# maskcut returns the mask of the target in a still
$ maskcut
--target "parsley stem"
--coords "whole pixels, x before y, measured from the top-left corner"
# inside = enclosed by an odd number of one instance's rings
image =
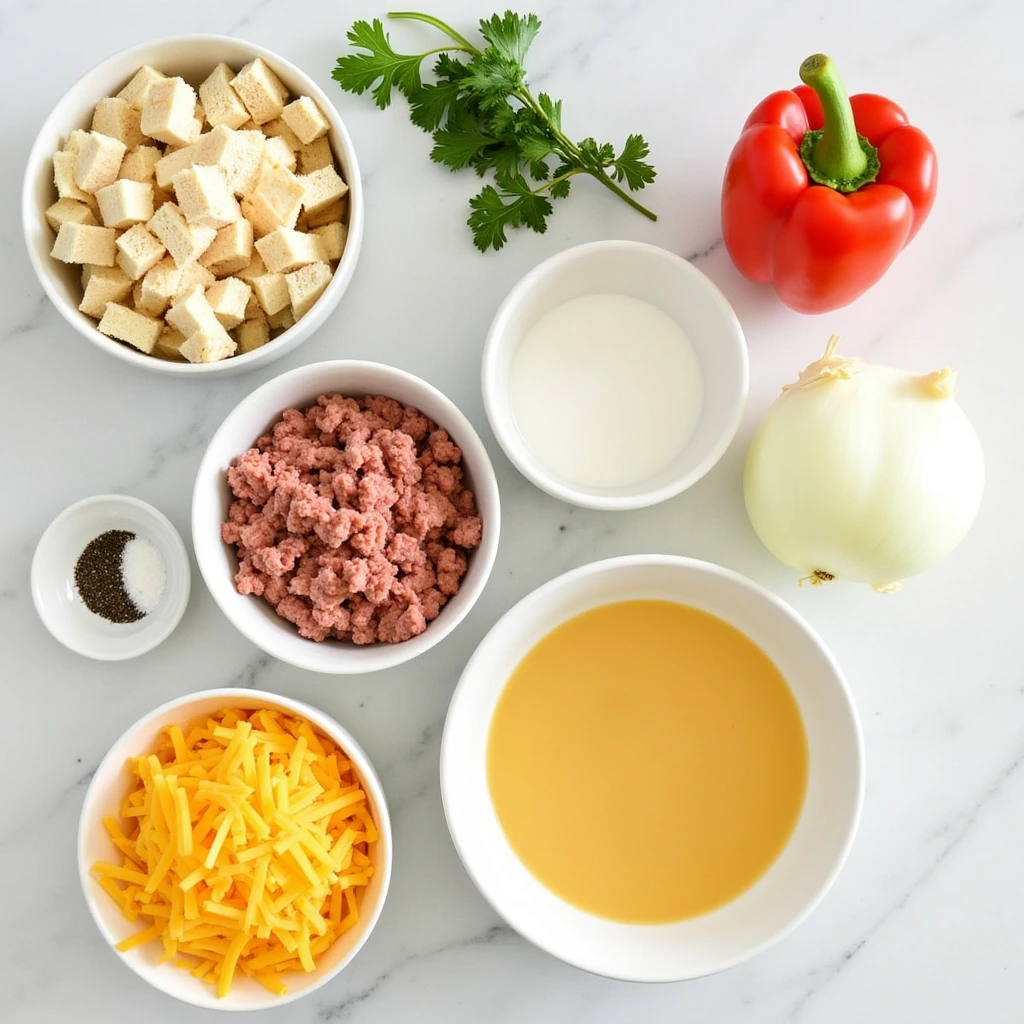
[[[577,174],[585,172],[585,168],[579,167],[571,170],[543,183],[539,188],[532,190],[531,194],[536,195],[551,188],[555,185],[564,180],[568,179]]]
[[[657,221],[658,217],[654,212],[645,207],[634,199],[605,174],[594,170],[586,169],[593,177],[637,211],[652,221]]]
[[[438,29],[458,44],[460,50],[479,55],[479,50],[475,47],[464,37],[444,22],[437,18],[423,13],[403,11],[404,12],[389,12],[387,17],[395,19],[414,20],[429,24]],[[451,50],[451,46],[442,49]],[[442,52],[439,50],[431,52]]]

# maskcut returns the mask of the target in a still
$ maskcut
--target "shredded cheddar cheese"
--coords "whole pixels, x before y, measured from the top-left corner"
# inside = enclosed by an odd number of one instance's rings
[[[110,816],[102,821],[122,862],[96,862],[91,873],[130,921],[145,921],[147,926],[117,945],[122,952],[158,939],[164,944],[160,960],[191,972],[226,996],[238,971],[279,995],[287,990],[281,976],[291,971],[314,971],[318,957],[359,920],[359,896],[374,873],[370,849],[380,836],[350,760],[328,737],[318,734],[306,720],[267,709],[250,712],[226,709],[185,726],[171,725],[156,752],[132,759],[133,785],[121,807],[120,821]]]

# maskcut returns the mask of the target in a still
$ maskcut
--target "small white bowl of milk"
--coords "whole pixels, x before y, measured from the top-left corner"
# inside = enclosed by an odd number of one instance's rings
[[[684,491],[707,473],[723,455],[738,429],[748,388],[748,358],[742,328],[727,300],[713,283],[685,259],[659,247],[632,241],[600,241],[571,248],[539,264],[516,284],[501,305],[490,328],[483,357],[482,390],[490,426],[506,454],[520,472],[548,494],[579,507],[622,511],[653,505]]]

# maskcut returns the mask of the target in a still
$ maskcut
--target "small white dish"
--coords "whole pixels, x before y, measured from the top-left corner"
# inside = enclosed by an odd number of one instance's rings
[[[69,649],[91,658],[110,661],[129,659],[150,651],[170,635],[184,614],[190,591],[189,553],[176,529],[158,509],[136,498],[115,494],[91,497],[71,505],[51,523],[38,542],[31,567],[31,590],[37,612],[50,633]],[[155,544],[166,568],[166,582],[163,594],[154,610],[134,623],[112,623],[89,610],[77,592],[74,576],[76,562],[88,544],[107,530],[127,530]]]
[[[808,916],[830,888],[849,852],[861,811],[864,782],[863,740],[855,707],[839,667],[812,629],[787,604],[743,576],[707,562],[669,555],[637,555],[595,562],[556,578],[519,601],[488,633],[466,666],[449,706],[441,745],[440,778],[444,809],[454,844],[470,876],[497,912],[520,934],[555,957],[590,972],[617,979],[644,982],[690,980],[735,966],[778,942]],[[751,888],[717,911],[677,923],[650,925],[623,924],[592,915],[561,900],[539,882],[517,858],[505,836],[489,795],[486,766],[489,729],[496,704],[512,671],[533,645],[560,623],[588,609],[613,601],[657,598],[691,605],[720,617],[746,634],[770,656],[794,693],[804,723],[809,749],[808,789],[796,829],[777,860]]]
[[[500,501],[496,477],[484,446],[469,420],[446,396],[425,381],[400,369],[372,362],[340,360],[307,365],[282,374],[253,391],[232,410],[214,434],[200,464],[193,493],[192,522],[193,543],[199,569],[216,603],[235,627],[252,642],[274,657],[300,668],[324,673],[349,674],[372,672],[401,664],[427,651],[449,634],[466,616],[484,589],[497,553],[500,530]],[[474,494],[483,526],[482,544],[469,555],[468,568],[459,590],[421,634],[396,644],[377,643],[361,646],[330,639],[318,643],[300,636],[294,624],[280,617],[262,598],[238,594],[233,581],[237,570],[236,550],[221,539],[221,524],[225,522],[232,497],[226,480],[231,461],[244,454],[287,408],[308,408],[320,395],[335,393],[353,397],[382,395],[415,407],[445,430],[462,450],[465,481]]]
[[[312,78],[279,55],[255,44],[227,36],[187,35],[154,40],[113,54],[84,75],[60,98],[41,127],[29,154],[22,190],[22,224],[29,257],[47,296],[65,319],[82,337],[116,358],[154,373],[184,377],[233,376],[279,359],[312,336],[337,306],[355,271],[363,237],[364,207],[362,185],[354,147],[335,106]],[[348,186],[348,233],[343,255],[328,286],[309,311],[295,325],[255,351],[212,363],[196,364],[164,360],[140,352],[98,332],[96,322],[77,309],[81,300],[80,267],[59,262],[49,255],[55,237],[43,213],[57,198],[53,182],[52,158],[74,128],[89,128],[93,109],[101,99],[116,94],[144,63],[169,76],[180,75],[196,88],[220,61],[236,69],[260,56],[294,96],[307,95],[314,100],[330,123],[328,139]]]
[[[525,477],[547,493],[572,505],[601,510],[626,510],[650,506],[674,496],[700,480],[720,459],[737,433],[748,388],[748,363],[743,331],[734,312],[718,288],[694,266],[672,252],[645,243],[612,240],[589,243],[565,250],[538,265],[517,283],[502,302],[489,329],[482,364],[483,399],[491,428],[508,458]],[[599,293],[619,293],[645,301],[670,316],[689,338],[701,367],[703,390],[702,407],[694,434],[670,464],[646,480],[624,487],[586,490],[553,474],[527,445],[517,427],[510,397],[510,382],[517,348],[528,331],[546,314],[574,298]],[[628,351],[623,350],[623,366],[628,365]]]
[[[162,950],[157,942],[135,947],[126,953],[113,951],[142,979],[167,995],[198,1007],[230,1011],[250,1011],[280,1007],[313,992],[335,977],[358,953],[378,921],[389,888],[393,855],[391,827],[383,786],[366,753],[347,730],[330,716],[300,701],[262,691],[239,688],[217,688],[190,694],[163,704],[131,726],[114,742],[89,784],[80,816],[77,851],[79,875],[87,905],[102,936],[112,946],[145,928],[145,921],[130,923],[89,872],[96,860],[115,861],[119,856],[101,822],[106,815],[117,818],[132,779],[127,759],[152,750],[163,728],[231,706],[245,710],[269,708],[303,716],[345,750],[356,769],[380,831],[380,842],[371,845],[375,873],[361,899],[359,921],[323,953],[314,972],[289,974],[285,981],[289,991],[276,997],[254,980],[238,975],[225,999],[218,999],[213,989],[187,972],[156,961]]]

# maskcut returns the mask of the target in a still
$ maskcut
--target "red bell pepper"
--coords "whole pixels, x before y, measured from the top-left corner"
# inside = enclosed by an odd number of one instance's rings
[[[727,164],[722,195],[722,220],[725,245],[737,269],[752,281],[773,283],[783,303],[802,313],[822,313],[847,305],[877,282],[924,222],[935,198],[938,165],[932,144],[895,103],[874,93],[847,96],[831,59],[819,54],[806,59],[799,70],[804,85],[767,96],[750,114]]]

